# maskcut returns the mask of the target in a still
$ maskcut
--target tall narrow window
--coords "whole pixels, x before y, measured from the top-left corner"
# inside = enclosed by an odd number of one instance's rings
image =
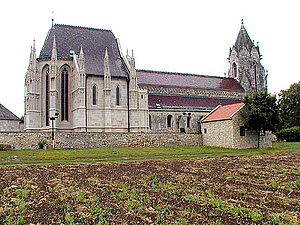
[[[172,126],[172,115],[168,115],[167,118],[167,128],[171,128]]]
[[[64,68],[61,74],[61,120],[68,120],[68,72],[66,68]]]
[[[258,91],[257,84],[257,68],[255,64],[254,67],[254,75],[255,83],[255,87],[256,91]]]
[[[187,128],[190,128],[190,123],[191,117],[187,117]]]
[[[233,67],[232,65],[233,69],[233,72],[234,78],[237,78],[237,67],[236,63],[233,63]]]
[[[120,90],[118,85],[116,88],[116,105],[120,105]]]
[[[48,83],[50,83],[49,74],[49,68],[46,69],[45,78],[45,114],[46,126],[49,126],[49,122],[50,106],[50,92],[49,88],[50,84]]]
[[[240,136],[245,136],[245,127],[244,126],[240,126]]]
[[[97,95],[96,85],[93,85],[92,94],[92,104],[95,105],[97,104],[96,93]]]
[[[149,128],[151,131],[151,115],[149,115]]]

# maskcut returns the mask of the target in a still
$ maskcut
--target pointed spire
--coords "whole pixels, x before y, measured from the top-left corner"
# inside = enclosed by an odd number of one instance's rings
[[[245,28],[243,19],[242,18],[242,22],[240,30],[236,41],[234,46],[238,52],[242,47],[246,47],[249,51],[254,45],[254,44]]]
[[[85,59],[82,45],[81,43],[79,58],[79,68],[81,73],[84,73],[85,67],[84,69]]]
[[[108,51],[107,46],[105,50],[104,63],[104,89],[111,89],[111,78],[109,66],[109,62]]]
[[[33,42],[32,55],[32,68],[35,73],[37,70],[36,55],[35,38]]]
[[[52,62],[54,59],[56,62],[57,58],[57,54],[56,41],[55,35],[54,34],[53,39],[52,54],[51,58]]]
[[[30,57],[28,69],[29,72],[32,73],[36,71],[36,50],[35,45],[35,41],[34,39],[33,46],[31,46]]]
[[[55,34],[53,37],[53,44],[52,49],[51,62],[50,71],[53,77],[54,76],[56,75],[57,59],[57,52],[56,43]]]
[[[132,49],[132,57],[129,57],[130,71],[130,76],[129,74],[130,82],[130,90],[137,90],[137,83],[136,72],[135,63],[134,52]]]

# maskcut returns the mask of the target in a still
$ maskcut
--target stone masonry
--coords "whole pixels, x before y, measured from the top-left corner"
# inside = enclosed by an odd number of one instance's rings
[[[95,133],[87,132],[55,132],[56,147],[61,148],[88,148],[111,147],[118,147],[151,146],[173,146],[186,145],[193,146],[202,144],[202,139],[201,134],[168,133],[105,133],[93,132]],[[17,149],[38,149],[38,141],[46,140],[46,147],[51,147],[52,142],[51,139],[51,132],[0,132],[0,144],[8,144]]]

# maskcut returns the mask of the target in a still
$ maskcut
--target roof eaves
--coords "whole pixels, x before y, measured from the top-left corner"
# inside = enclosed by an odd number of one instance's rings
[[[246,104],[243,105],[230,116],[231,120],[232,118],[232,117],[238,113],[245,105]]]

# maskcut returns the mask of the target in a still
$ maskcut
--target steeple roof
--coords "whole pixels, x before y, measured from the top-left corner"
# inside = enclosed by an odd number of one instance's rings
[[[111,30],[107,30],[92,28],[74,26],[66,25],[56,24],[51,27],[48,33],[39,57],[42,58],[50,58],[51,56],[54,36],[55,35],[56,46],[57,50],[57,58],[70,58],[70,52],[71,50],[75,51],[75,54],[79,55],[81,47],[81,45],[84,52],[85,62],[85,70],[86,74],[99,75],[103,75],[104,71],[104,57],[106,46],[110,57],[109,63],[110,71],[112,76],[124,77],[128,76],[119,51],[117,42],[115,37]]]
[[[249,51],[254,45],[254,44],[251,39],[248,33],[245,28],[244,24],[242,22],[241,26],[237,39],[235,43],[234,47],[238,52],[240,51],[242,47],[246,47]]]

